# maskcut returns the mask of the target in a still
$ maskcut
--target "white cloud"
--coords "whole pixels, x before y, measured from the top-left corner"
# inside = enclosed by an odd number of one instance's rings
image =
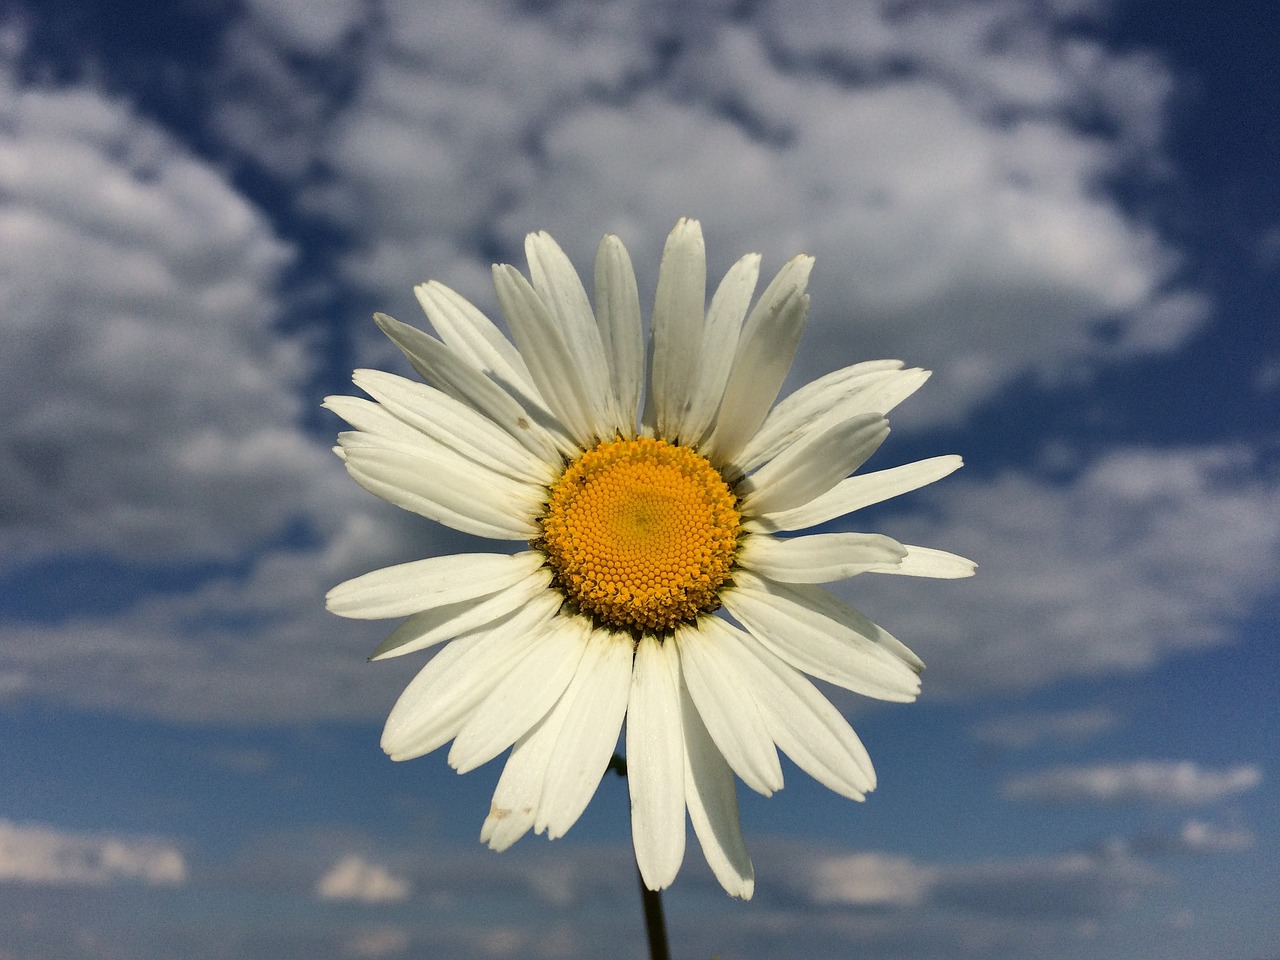
[[[1098,919],[1133,905],[1144,890],[1158,880],[1158,875],[1142,862],[1122,857],[1072,853],[1054,857],[968,864],[946,870],[938,882],[932,899],[933,904],[984,914],[1065,919]]]
[[[1136,852],[1147,855],[1212,855],[1242,852],[1252,849],[1256,843],[1256,838],[1251,831],[1238,827],[1220,826],[1200,820],[1192,819],[1184,822],[1176,832],[1153,831],[1142,834],[1132,845]]]
[[[634,855],[629,844],[596,845],[575,838],[568,846],[551,848],[536,844],[521,847],[500,856],[478,855],[475,848],[465,847],[431,858],[431,868],[416,877],[426,900],[451,905],[480,898],[498,897],[536,903],[549,914],[585,904],[612,904],[631,901],[634,896]],[[600,793],[614,793],[612,801],[626,803],[624,783],[604,783]]]
[[[248,747],[238,748],[225,746],[214,749],[208,757],[209,764],[216,768],[245,776],[259,776],[267,773],[276,767],[280,758],[276,752],[261,748]]]
[[[28,686],[29,678],[23,673],[15,671],[0,672],[0,703],[5,703],[18,698]]]
[[[1274,358],[1262,357],[1253,376],[1253,384],[1255,391],[1259,394],[1267,394],[1276,391],[1280,386],[1280,358]]]
[[[750,27],[724,30],[700,48],[678,97],[663,89],[647,90],[621,103],[589,103],[561,113],[542,135],[543,163],[531,171],[502,222],[512,243],[525,228],[542,227],[583,247],[607,228],[650,249],[679,214],[703,218],[716,257],[726,259],[746,249],[762,249],[778,264],[799,249],[816,255],[811,326],[800,356],[804,373],[866,356],[901,356],[939,370],[935,389],[913,406],[915,418],[955,417],[1020,373],[1058,375],[1080,362],[1170,347],[1185,339],[1204,314],[1198,298],[1162,289],[1176,257],[1151,230],[1127,217],[1099,186],[1125,149],[1111,141],[1085,136],[1058,116],[1037,114],[998,124],[948,79],[927,75],[852,87],[818,75],[781,71]],[[1115,319],[1119,336],[1108,346],[1094,335],[1101,319]],[[727,98],[756,120],[760,132],[723,106]]]
[[[0,512],[0,550],[8,563],[66,552],[97,552],[132,558],[229,556],[273,536],[303,509],[317,474],[329,466],[324,449],[301,431],[298,389],[307,364],[302,347],[272,329],[279,307],[277,281],[292,252],[217,170],[195,157],[122,101],[85,87],[42,88],[18,85],[0,65],[0,314],[0,375],[8,386],[0,403],[0,478],[6,501]]]
[[[361,58],[362,75],[357,95],[336,114],[320,156],[334,174],[312,188],[304,202],[308,209],[354,230],[363,244],[346,262],[348,279],[358,286],[400,294],[412,284],[447,269],[456,280],[465,270],[487,277],[487,265],[470,259],[533,161],[528,151],[546,119],[584,98],[622,89],[631,73],[645,69],[655,57],[631,22],[632,13],[622,4],[582,4],[561,19],[553,9],[536,16],[514,5],[453,0],[427,8],[403,0],[386,4],[385,17]]]
[[[1078,743],[1115,730],[1121,724],[1118,716],[1111,709],[1099,707],[1086,709],[1013,714],[984,720],[970,727],[970,736],[979,743],[1003,748],[1020,750],[1045,741]]]
[[[404,930],[394,927],[381,927],[355,934],[346,942],[346,951],[350,956],[358,958],[380,958],[403,953],[408,949],[410,938]]]
[[[435,274],[483,303],[491,297],[480,255],[534,227],[551,226],[582,265],[602,230],[624,233],[650,290],[662,236],[679,213],[703,214],[719,267],[747,248],[763,249],[774,264],[801,247],[820,254],[812,331],[802,346],[801,374],[863,356],[886,353],[940,366],[917,419],[960,412],[1015,374],[1175,344],[1195,320],[1196,302],[1161,292],[1175,253],[1098,189],[1099,179],[1159,130],[1168,75],[1156,61],[1065,43],[1024,4],[1000,4],[998,20],[1018,42],[992,45],[993,23],[967,4],[903,18],[870,3],[850,8],[867,31],[787,27],[772,13],[741,19],[649,16],[639,5],[564,3],[536,14],[498,4],[388,5],[385,18],[366,24],[363,5],[334,2],[312,16],[296,3],[254,3],[223,55],[264,61],[260,93],[307,105],[296,122],[328,173],[306,184],[301,205],[353,231],[345,277],[406,304],[411,282]],[[7,510],[0,540],[10,561],[76,549],[144,559],[239,557],[297,518],[319,535],[315,548],[267,551],[238,572],[103,618],[4,627],[0,694],[201,720],[378,716],[413,663],[369,668],[360,659],[385,627],[346,623],[322,613],[323,590],[344,577],[460,541],[372,503],[297,424],[306,348],[274,332],[280,272],[292,252],[226,179],[124,103],[89,87],[33,91],[8,81],[0,179],[17,201],[0,209],[0,292],[11,332],[0,367],[13,385],[0,437]],[[953,480],[899,528],[978,559],[979,578],[960,584],[853,584],[846,590],[927,657],[930,690],[966,694],[1149,666],[1170,653],[1224,642],[1232,619],[1271,588],[1280,512],[1274,485],[1254,477],[1228,483],[1240,450],[1119,451],[1065,488],[1013,473],[982,483]],[[287,65],[289,51],[336,58],[360,75],[349,100],[335,101]],[[1084,135],[1071,118],[1083,108],[1108,115],[1123,135],[1112,141]],[[1120,311],[1121,337],[1106,346],[1090,338],[1093,320]],[[859,71],[902,60],[914,69],[861,84]],[[277,148],[285,142],[258,129],[245,140]]]
[[[316,882],[316,895],[324,900],[355,901],[373,904],[399,902],[407,899],[413,891],[409,881],[393,874],[386,867],[369,862],[356,855],[350,855],[337,862]]]
[[[328,540],[315,550],[272,550],[259,556],[246,573],[209,580],[191,591],[153,595],[112,616],[73,616],[55,624],[7,623],[0,630],[0,668],[17,679],[11,698],[49,699],[75,706],[199,722],[294,722],[320,718],[365,719],[382,716],[422,660],[416,657],[382,664],[366,664],[365,657],[391,628],[390,623],[345,621],[325,612],[324,591],[344,579],[387,564],[461,547],[459,539],[442,536],[434,540],[423,532],[428,525],[374,500],[339,473],[331,482],[333,518],[324,522]]]
[[[978,576],[966,581],[933,583],[863,576],[837,586],[837,591],[915,649],[926,662],[925,688],[929,693],[965,696],[1037,687],[1057,680],[1147,669],[1177,652],[1205,650],[1232,640],[1235,625],[1280,587],[1280,483],[1242,446],[1172,449],[1118,448],[1100,456],[1070,480],[1054,481],[1008,471],[986,480],[960,475],[909,499],[910,514],[874,521],[874,529],[904,541],[950,549],[979,562]]]
[[[1204,650],[1230,641],[1232,623],[1276,587],[1273,558],[1280,556],[1280,494],[1238,448],[1119,450],[1105,457],[1065,487],[1010,473],[988,482],[955,478],[911,498],[912,512],[878,519],[870,526],[903,540],[954,550],[980,561],[977,577],[950,583],[862,575],[837,590],[919,652],[926,661],[925,695],[963,697],[1037,688],[1071,677],[1095,677],[1150,668],[1178,652]],[[294,721],[318,718],[378,718],[421,662],[417,657],[370,665],[362,661],[391,625],[339,620],[323,611],[323,591],[343,579],[388,563],[432,553],[477,549],[472,543],[378,503],[336,471],[321,489],[332,506],[325,545],[315,550],[265,553],[245,575],[212,580],[189,593],[157,597],[107,619],[74,618],[56,625],[5,625],[0,664],[9,699],[46,697],[80,706],[201,721]],[[1105,714],[1043,719],[1059,738],[1106,721]]]
[[[1002,792],[1007,799],[1055,802],[1143,803],[1186,805],[1202,805],[1254,789],[1262,780],[1260,767],[1249,763],[1219,770],[1205,769],[1190,761],[1138,761],[1129,763],[1055,768],[1012,778],[1005,783]]]
[[[0,66],[0,314],[0,373],[8,387],[0,403],[0,567],[6,574],[51,557],[86,555],[147,564],[236,559],[242,567],[168,594],[145,595],[111,615],[85,615],[71,606],[57,624],[7,621],[0,646],[0,695],[7,703],[29,698],[190,719],[375,715],[385,708],[396,681],[361,662],[383,628],[349,624],[323,613],[323,593],[333,583],[372,568],[460,541],[375,500],[349,481],[323,439],[307,434],[300,398],[309,363],[308,344],[279,333],[280,275],[294,253],[219,170],[197,158],[129,105],[90,86],[25,86]],[[308,546],[263,548],[296,522],[318,540]]]
[[[52,886],[75,885],[101,886],[126,881],[135,881],[154,886],[177,886],[187,882],[187,868],[183,854],[176,848],[160,841],[118,836],[113,834],[68,832],[40,824],[20,824],[0,819],[0,881]]]
[[[748,16],[728,18],[707,7],[658,12],[637,4],[563,2],[530,10],[503,2],[388,3],[384,19],[364,24],[358,42],[327,46],[330,62],[353,77],[351,97],[338,99],[289,67],[279,25],[298,16],[293,0],[260,1],[224,53],[260,78],[252,97],[227,99],[228,126],[241,148],[297,177],[318,163],[326,175],[308,180],[303,207],[350,230],[359,243],[344,261],[345,276],[395,312],[410,304],[409,284],[432,276],[490,306],[485,262],[497,247],[515,251],[525,231],[548,228],[584,266],[601,232],[618,231],[633,247],[648,290],[662,237],[679,215],[703,217],[718,266],[753,248],[780,262],[799,250],[817,254],[812,333],[800,352],[804,375],[856,357],[895,355],[939,368],[938,389],[915,406],[917,419],[955,418],[1019,374],[1059,375],[1076,365],[1176,347],[1202,322],[1207,305],[1194,292],[1167,288],[1179,255],[1153,229],[1122,209],[1103,186],[1119,170],[1156,171],[1172,76],[1159,60],[1143,52],[1121,53],[1058,28],[1052,8],[1030,2],[962,3],[904,9],[881,3],[762,4]],[[1116,335],[1104,342],[1094,332],[1098,321],[1112,320]]]
[[[996,859],[929,859],[832,843],[821,846],[784,837],[747,837],[758,876],[756,899],[746,911],[726,900],[702,858],[693,856],[681,872],[680,914],[741,921],[746,913],[760,914],[766,923],[794,921],[806,924],[847,917],[900,916],[911,922],[941,915],[1011,919],[1023,925],[1091,917],[1101,919],[1127,906],[1158,877],[1149,865],[1121,849]],[[569,840],[564,846],[520,848],[501,856],[480,855],[471,847],[438,847],[438,841],[423,839],[397,851],[397,862],[406,864],[403,872],[379,864],[378,856],[343,858],[327,875],[343,877],[332,885],[351,900],[370,886],[382,888],[388,877],[414,893],[403,900],[412,911],[456,911],[461,904],[498,911],[511,902],[534,903],[545,916],[572,921],[576,911],[587,911],[604,925],[619,911],[630,922],[635,893],[630,843],[595,844]],[[289,874],[304,872],[312,861],[295,837],[282,852],[258,846],[248,855],[268,859],[278,883],[283,855]],[[500,926],[487,931],[520,933],[529,942],[541,936],[534,928]]]
[[[860,853],[822,858],[813,865],[813,898],[819,904],[845,904],[857,906],[877,906],[908,907],[921,903],[938,878],[939,871],[935,868],[921,866],[907,859],[871,853]]]
[[[309,76],[298,72],[294,44],[269,17],[259,17],[253,23],[230,26],[224,45],[228,54],[207,80],[216,93],[209,124],[228,149],[251,153],[255,162],[277,176],[292,179],[304,176],[313,167],[324,130],[324,118],[339,91],[314,85],[315,71]],[[340,78],[345,74],[338,66],[330,65],[321,75]],[[293,15],[282,9],[280,19]]]
[[[1254,259],[1257,266],[1266,271],[1274,271],[1280,267],[1280,223],[1262,230],[1255,241],[1254,252]]]
[[[359,0],[308,0],[304,3],[297,0],[251,0],[249,7],[253,15],[292,50],[315,55],[327,53],[344,40],[350,31],[364,19],[365,4]]]
[[[1131,903],[1156,875],[1141,862],[1118,853],[1070,853],[1049,857],[944,863],[929,863],[906,857],[871,852],[839,854],[792,848],[787,851],[786,884],[782,892],[768,879],[772,856],[781,851],[770,846],[757,860],[765,881],[758,890],[766,900],[780,892],[814,907],[873,907],[920,915],[939,908],[952,909],[975,916],[1018,916],[1024,921],[1102,916]]]
[[[1081,955],[1085,931],[1131,932],[1150,922],[1143,912],[1125,913],[1162,879],[1149,865],[1121,850],[980,860],[954,856],[938,859],[757,836],[749,839],[758,875],[757,897],[748,906],[726,899],[701,858],[693,854],[683,869],[669,916],[672,940],[692,956],[732,955],[754,960],[785,955],[840,957],[855,952],[872,956],[1010,958]],[[637,931],[633,854],[627,841],[600,845],[575,841],[490,856],[419,832],[391,852],[373,849],[344,866],[332,860],[331,828],[254,836],[229,871],[198,871],[190,895],[214,903],[269,893],[282,909],[300,909],[314,921],[303,929],[272,929],[270,950],[256,938],[255,917],[230,912],[221,933],[254,955],[287,952],[324,958],[372,958],[410,953],[467,958],[522,956],[553,958],[610,956]],[[121,956],[169,956],[174,944],[201,943],[208,925],[184,915],[169,918],[162,939],[137,938],[137,900],[118,897],[83,916],[98,918],[104,909],[122,911],[115,935],[110,924],[83,923]],[[0,898],[0,923],[29,911],[33,942],[49,943],[42,954],[65,955],[60,918],[84,893],[26,888],[18,898]],[[548,869],[572,881],[569,896],[546,897],[539,892]],[[317,862],[331,863],[332,895],[317,906]],[[368,924],[350,922],[362,903],[373,905],[377,917]],[[62,913],[48,909],[49,895],[58,895]]]

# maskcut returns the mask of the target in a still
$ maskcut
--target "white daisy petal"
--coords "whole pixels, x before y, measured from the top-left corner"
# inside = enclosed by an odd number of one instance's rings
[[[553,709],[517,741],[510,754],[495,789],[489,813],[482,826],[480,839],[496,852],[506,850],[532,828],[537,815],[553,752],[568,713],[568,704],[563,697]]]
[[[379,371],[357,370],[353,378],[355,384],[377,400],[382,408],[423,435],[496,472],[537,484],[549,483],[558,471],[543,457],[536,456],[507,432],[469,406],[432,387]]]
[[[807,316],[808,298],[804,291],[813,263],[812,257],[800,256],[786,264],[766,289],[744,324],[721,407],[719,420],[703,452],[716,463],[725,463],[733,459],[760,426],[773,403],[789,369]]]
[[[865,462],[890,433],[887,421],[877,414],[868,414],[837,423],[823,433],[811,435],[793,445],[739,484],[743,513],[751,515],[764,515],[795,508],[825,493]]]
[[[535,454],[550,461],[559,453],[577,449],[569,438],[567,428],[531,393],[519,400],[450,347],[420,330],[380,313],[374,315],[375,322],[397,346],[424,380],[473,408],[502,427]]]
[[[748,473],[814,432],[820,432],[836,421],[873,413],[885,415],[919,388],[929,378],[929,372],[918,368],[870,372],[833,384],[830,389],[807,395],[803,403],[796,402],[785,409],[781,403],[775,412],[784,411],[777,416],[772,415],[748,444],[734,459],[731,470],[740,474]]]
[[[537,569],[518,582],[484,597],[447,604],[412,615],[375,648],[368,660],[374,661],[386,659],[425,649],[471,630],[481,628],[523,606],[548,589],[553,575],[551,570],[545,566]]]
[[[528,281],[512,265],[495,265],[493,272],[497,295],[514,337],[529,365],[531,375],[550,408],[566,426],[580,449],[593,443],[601,434],[596,415],[596,400],[589,392],[567,333],[558,327],[551,312]]]
[[[583,618],[562,616],[552,621],[543,635],[528,640],[529,650],[516,666],[471,713],[459,732],[448,755],[448,762],[460,773],[464,773],[492,759],[513,744],[547,713],[561,696],[572,678],[584,651],[590,634],[590,623]]]
[[[540,833],[546,829],[549,839],[559,838],[576,822],[594,794],[617,746],[630,692],[633,655],[633,646],[629,636],[595,629],[577,671],[556,709],[565,708],[566,718],[549,762],[549,772],[539,806],[534,828]]]
[[[402,693],[389,715],[382,737],[382,747],[393,760],[410,759],[432,751],[455,737],[466,719],[504,677],[529,653],[532,643],[545,632],[560,603],[558,598],[546,594],[500,621],[455,640],[439,651]]]
[[[884,470],[848,477],[827,492],[795,508],[759,514],[745,524],[745,529],[771,532],[805,529],[925,486],[947,476],[963,465],[959,456],[941,456]]]
[[[754,893],[754,871],[742,834],[732,771],[713,741],[687,691],[682,691],[680,706],[684,738],[684,787],[689,816],[707,862],[719,882],[730,895],[749,900]]]
[[[757,254],[748,254],[732,266],[717,289],[708,311],[700,349],[700,363],[681,435],[684,442],[696,443],[708,432],[720,407],[733,364],[744,318],[757,282],[761,257]]]
[[[901,370],[904,365],[901,360],[878,360],[861,362],[836,370],[798,388],[772,408],[759,428],[734,459],[740,462],[762,462],[771,456],[761,456],[761,451],[775,447],[779,449],[787,444],[782,441],[799,427],[811,422],[849,395],[863,389],[867,384],[887,374]]]
[[[348,423],[354,430],[411,443],[418,443],[421,438],[421,433],[406,423],[398,419],[376,402],[359,397],[331,396],[325,398],[322,407],[331,411]]]
[[[918,675],[926,666],[917,655],[884,629],[822,587],[798,584],[784,585],[762,580],[769,588],[789,595],[823,618],[840,625],[859,636],[867,638],[900,660]]]
[[[753,790],[768,797],[783,787],[783,776],[776,750],[750,690],[734,664],[739,657],[733,648],[734,636],[720,629],[722,622],[712,617],[703,617],[697,623],[677,626],[673,640],[680,655],[682,677],[698,713],[719,750],[735,773]]]
[[[778,745],[799,767],[824,786],[851,799],[860,800],[876,785],[875,772],[864,746],[843,716],[817,688],[799,672],[772,653],[754,635],[725,626],[735,634],[745,655],[740,658],[739,669],[752,688],[770,734]]]
[[[546,490],[496,474],[441,447],[407,444],[361,433],[344,433],[339,436],[348,473],[364,488],[391,503],[467,533],[498,539],[523,540],[537,536],[536,521]]]
[[[976,565],[973,561],[951,553],[931,548],[905,545],[906,557],[897,565],[873,569],[872,572],[929,578],[948,579],[957,579],[969,577],[975,573]]]
[[[615,393],[600,331],[579,275],[559,245],[545,232],[528,234],[525,245],[533,288],[554,316],[558,329],[562,331],[576,360],[587,398],[593,405],[593,431],[600,436],[609,436],[620,419],[618,398]]]
[[[611,376],[619,400],[619,422],[614,425],[618,433],[625,436],[635,432],[644,378],[645,354],[638,290],[631,259],[621,241],[616,236],[605,236],[598,249],[595,266],[595,289],[597,320],[599,325]]]
[[[680,715],[681,705],[678,655],[673,646],[663,644],[651,636],[643,636],[636,648],[626,727],[626,752],[632,819],[632,832],[638,867],[648,889],[661,890],[672,883],[683,859],[685,844],[685,767],[687,762]]]
[[[869,636],[855,627],[848,617],[833,618],[838,602],[822,589],[805,585],[783,585],[740,570],[735,576],[735,585],[721,593],[727,611],[779,657],[801,671],[866,696],[903,703],[916,698],[920,682],[915,670],[879,641],[879,636]]]
[[[863,572],[891,572],[907,556],[907,550],[895,540],[884,535],[857,533],[833,533],[784,539],[759,535],[746,536],[739,549],[738,561],[742,566],[770,579],[791,583],[824,583],[847,578]]]
[[[518,554],[477,554],[437,557],[404,563],[377,570],[349,580],[331,589],[325,598],[328,611],[350,618],[375,619],[398,617],[488,595],[515,585],[539,569],[546,560],[538,551],[526,551]]]
[[[489,662],[491,650],[501,642],[502,636],[486,634],[461,638],[443,648],[419,672],[403,691],[390,712],[381,739],[381,746],[392,760],[401,761],[419,757],[439,747],[455,736],[469,710],[483,699],[513,663],[503,664],[502,669],[494,670]]]
[[[706,266],[704,242],[700,224],[695,220],[682,219],[668,236],[660,266],[652,316],[651,386],[645,406],[652,408],[652,424],[660,437],[681,437],[683,423],[693,389],[702,342],[706,289]]]
[[[436,281],[431,281],[413,288],[417,299],[442,340],[470,364],[480,370],[515,396],[530,396],[540,398],[523,357],[492,321],[470,302],[450,288]]]

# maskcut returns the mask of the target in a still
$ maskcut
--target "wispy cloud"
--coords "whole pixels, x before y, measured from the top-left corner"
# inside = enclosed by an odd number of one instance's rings
[[[107,833],[81,833],[33,823],[22,824],[0,819],[0,881],[52,886],[77,885],[100,886],[131,881],[156,886],[180,886],[187,881],[187,865],[182,852],[176,847],[162,841]]]
[[[1012,778],[1005,783],[1002,792],[1007,799],[1058,802],[1141,803],[1188,805],[1202,805],[1254,789],[1262,782],[1260,767],[1252,764],[1244,764],[1217,770],[1207,769],[1189,761],[1136,761],[1129,763],[1055,768]]]
[[[951,863],[931,863],[901,856],[876,853],[827,854],[799,846],[788,849],[785,894],[813,906],[840,905],[910,912],[942,908],[980,915],[1017,915],[1026,920],[1082,916],[1100,917],[1132,901],[1157,876],[1149,867],[1134,858],[1113,853],[1070,853],[1047,857]],[[761,853],[764,897],[778,891],[768,878],[772,859],[781,851],[772,844]]]
[[[356,933],[349,937],[345,946],[346,952],[352,957],[370,960],[401,954],[407,951],[411,942],[408,933],[401,928],[385,926]]]
[[[1175,830],[1150,830],[1139,835],[1132,843],[1132,848],[1138,855],[1212,855],[1244,852],[1253,848],[1257,841],[1252,831],[1238,826],[1225,826],[1191,818]]]
[[[1108,708],[1099,707],[1086,709],[1013,714],[988,719],[970,726],[969,733],[974,740],[985,745],[1020,750],[1046,742],[1080,743],[1117,729],[1121,722],[1117,714]]]
[[[1041,859],[980,864],[955,869],[944,875],[935,894],[936,902],[981,913],[1062,918],[1099,918],[1132,905],[1146,888],[1157,881],[1157,873],[1139,861],[1076,853]]]

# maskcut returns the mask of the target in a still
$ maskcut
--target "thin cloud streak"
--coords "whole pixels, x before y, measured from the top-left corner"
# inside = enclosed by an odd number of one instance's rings
[[[180,849],[163,841],[104,833],[71,832],[40,824],[0,820],[0,882],[53,886],[104,886],[124,882],[139,882],[146,885],[166,887],[183,885],[188,879],[187,862]]]
[[[1076,710],[1013,714],[987,719],[971,726],[968,731],[972,739],[986,745],[1013,750],[1023,750],[1046,743],[1060,743],[1079,744],[1116,730],[1122,723],[1114,710],[1100,707]]]
[[[1071,803],[1088,802],[1113,804],[1142,803],[1181,805],[1203,805],[1255,789],[1262,781],[1261,769],[1255,764],[1243,764],[1219,770],[1207,769],[1189,761],[1136,761],[1128,763],[1056,768],[1012,778],[1003,787],[1003,796],[1009,800]]]

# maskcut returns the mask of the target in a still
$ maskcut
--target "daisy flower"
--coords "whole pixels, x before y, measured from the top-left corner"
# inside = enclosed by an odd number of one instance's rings
[[[432,557],[371,572],[333,588],[327,608],[345,618],[407,618],[372,654],[374,660],[444,645],[401,694],[386,723],[381,745],[395,761],[419,757],[452,741],[447,760],[461,774],[509,751],[480,838],[502,851],[531,829],[559,838],[578,820],[608,767],[624,726],[634,851],[644,884],[657,891],[673,882],[684,856],[687,813],[710,867],[729,894],[750,898],[755,879],[739,823],[734,775],[765,796],[783,787],[779,749],[824,786],[857,801],[876,785],[873,767],[857,734],[805,674],[871,698],[909,702],[918,694],[922,662],[898,640],[818,585],[866,572],[948,578],[971,575],[971,561],[869,532],[794,534],[938,480],[962,465],[955,455],[854,475],[888,435],[885,414],[922,385],[928,373],[891,360],[856,364],[817,379],[774,406],[807,315],[810,256],[788,262],[753,303],[761,257],[748,254],[732,266],[706,305],[706,260],[700,224],[682,219],[665,242],[646,349],[636,280],[628,253],[616,236],[601,241],[594,268],[594,310],[579,276],[560,247],[544,232],[526,238],[530,279],[508,264],[493,267],[494,284],[511,339],[469,301],[435,281],[415,289],[438,338],[381,314],[374,319],[427,383],[372,370],[357,370],[353,382],[373,399],[329,397],[325,405],[350,424],[336,450],[355,481],[389,502],[471,535],[527,543],[527,550]]]

